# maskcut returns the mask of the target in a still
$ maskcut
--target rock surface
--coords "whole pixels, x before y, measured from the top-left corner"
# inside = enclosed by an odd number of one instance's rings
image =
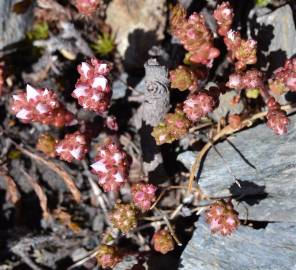
[[[167,9],[165,0],[114,0],[108,5],[106,22],[110,25],[116,38],[116,42],[118,51],[125,61],[128,68],[143,68],[143,64],[147,59],[149,49],[154,45],[164,38],[164,32],[166,24],[166,13]]]
[[[291,7],[287,4],[272,11],[267,8],[257,9],[251,12],[252,22],[251,20],[250,26],[253,38],[257,39],[259,49],[258,51],[258,57],[259,65],[265,68],[269,73],[284,63],[285,59],[292,57],[296,52],[296,33],[295,24]]]
[[[182,270],[236,270],[240,269],[249,270],[296,270],[296,258],[295,254],[296,244],[296,224],[288,224],[274,223],[268,224],[266,228],[257,230],[247,226],[240,226],[231,236],[225,237],[218,235],[211,235],[208,226],[202,219],[197,222],[197,227],[193,236],[182,255],[179,269]]]
[[[22,1],[16,0],[2,0],[0,3],[0,51],[7,47],[15,43],[20,41],[25,38],[26,32],[31,23],[33,18],[32,14],[33,6],[34,1],[30,1],[33,2],[27,7],[22,10],[18,10],[15,5]],[[15,10],[12,13],[11,10]]]

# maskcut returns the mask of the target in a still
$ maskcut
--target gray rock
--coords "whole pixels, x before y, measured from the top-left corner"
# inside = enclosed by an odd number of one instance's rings
[[[164,38],[164,32],[167,18],[166,14],[167,8],[165,0],[114,0],[108,5],[106,23],[111,26],[116,37],[117,50],[124,59],[128,68],[142,68],[144,63],[147,59],[149,49],[154,45]]]
[[[253,21],[250,24],[250,28],[253,33],[253,37],[258,41],[258,57],[259,65],[265,68],[269,73],[283,64],[286,58],[289,58],[296,53],[296,33],[295,24],[291,7],[288,4],[276,9],[272,13],[268,8],[256,9],[249,14]],[[255,26],[255,22],[260,25]]]
[[[295,202],[296,192],[295,178],[296,170],[296,115],[290,117],[291,125],[290,123],[287,135],[277,136],[264,124],[259,125],[236,134],[225,141],[217,144],[216,147],[228,164],[230,168],[237,178],[241,180],[241,189],[234,183],[234,179],[230,174],[225,163],[213,148],[209,152],[206,156],[199,179],[199,183],[203,191],[207,194],[214,196],[226,196],[230,194],[229,188],[233,185],[233,192],[241,197],[245,201],[236,207],[240,214],[240,218],[247,218],[251,220],[266,221],[275,221],[296,222],[296,206]]]
[[[190,151],[186,151],[182,153],[181,153],[177,156],[177,160],[181,162],[188,170],[190,170],[194,162],[197,155],[197,152]]]
[[[246,226],[240,226],[232,235],[225,237],[218,235],[212,235],[207,224],[202,220],[197,221],[197,227],[192,238],[182,254],[179,270],[192,270],[245,270],[296,270],[296,258],[295,254],[296,246],[296,224],[291,224],[271,223],[264,229],[257,230]]]
[[[229,91],[222,95],[220,95],[219,99],[220,103],[218,107],[213,111],[214,112],[208,115],[215,120],[217,123],[223,116],[224,118],[229,114],[239,114],[243,111],[244,107],[244,105],[242,101],[240,100],[237,105],[232,105],[232,101],[234,97],[238,94],[236,91],[232,90],[233,91]]]
[[[0,50],[3,50],[4,48],[14,44],[15,43],[20,41],[25,38],[25,35],[28,29],[31,24],[33,17],[32,15],[33,11],[33,5],[35,1],[32,1],[32,4],[26,9],[24,13],[17,13],[13,11],[14,5],[21,1],[17,0],[2,0],[0,3]]]

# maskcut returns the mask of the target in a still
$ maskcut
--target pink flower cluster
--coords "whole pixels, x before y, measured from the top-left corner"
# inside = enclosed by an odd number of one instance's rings
[[[26,92],[20,92],[19,94],[13,95],[13,100],[11,108],[13,113],[15,113],[17,118],[19,118],[22,122],[26,123],[33,122],[39,122],[45,124],[52,125],[56,127],[60,127],[68,125],[72,122],[74,118],[73,114],[67,111],[64,107],[58,100],[57,95],[51,90],[39,88],[37,89],[27,84]]]
[[[268,112],[266,116],[267,120],[267,126],[273,130],[277,135],[281,135],[287,132],[287,125],[289,124],[289,120],[287,116],[285,111],[281,110],[279,103],[272,97],[267,101]]]
[[[141,183],[137,183],[132,186],[131,191],[133,203],[144,212],[149,210],[152,204],[155,200],[155,193],[157,188],[153,185],[142,182]]]
[[[209,91],[200,91],[196,93],[191,94],[184,102],[183,110],[185,113],[188,119],[193,122],[196,122],[207,115],[207,114],[211,112],[217,107],[219,99],[218,100],[217,96],[212,94],[210,89]]]
[[[236,61],[235,66],[236,70],[241,70],[245,69],[247,65],[255,64],[257,61],[256,51],[257,49],[257,43],[255,40],[251,39],[246,40],[241,38],[240,33],[232,30],[229,30],[224,38],[224,41],[227,47],[229,53],[229,57],[231,61]]]
[[[86,16],[90,16],[96,11],[98,7],[101,2],[101,0],[76,0],[75,5],[76,3],[76,8],[78,9],[79,13],[80,13]]]
[[[119,189],[123,184],[127,182],[128,175],[129,163],[128,158],[126,152],[121,149],[114,141],[108,140],[103,146],[99,148],[98,153],[96,157],[96,162],[91,165],[93,173],[97,175],[99,179],[99,183],[103,188],[105,192],[110,191],[115,191]]]
[[[283,67],[279,68],[276,70],[274,72],[273,78],[269,80],[269,86],[272,91],[277,94],[282,94],[290,90],[296,92],[296,58],[291,58],[286,61]]]
[[[218,5],[215,11],[214,12],[214,17],[216,20],[218,27],[218,34],[221,36],[226,36],[228,31],[230,30],[234,15],[233,10],[229,3],[230,2],[222,2],[222,4]]]
[[[85,156],[88,151],[88,143],[87,139],[85,135],[78,131],[75,132],[71,134],[66,134],[63,140],[60,141],[56,146],[56,152],[59,157],[63,160],[64,160],[68,162],[72,162],[73,159],[78,160],[83,160]]]
[[[222,200],[213,204],[210,208],[206,213],[206,220],[209,225],[212,232],[213,233],[219,232],[223,235],[228,235],[232,233],[239,225],[240,223],[238,218],[238,214],[234,209],[232,204],[229,200],[228,202]]]
[[[198,63],[206,65],[211,65],[213,59],[219,56],[220,52],[218,49],[213,46],[213,36],[211,32],[206,25],[203,15],[196,13],[191,14],[187,20],[186,17],[186,11],[182,11],[183,8],[179,5],[175,6],[173,11],[171,20],[172,30],[173,34],[178,38],[188,52],[187,57],[190,61],[194,63]]]
[[[234,73],[229,76],[229,80],[226,84],[227,87],[237,90],[248,89],[258,89],[263,88],[264,84],[263,83],[263,73],[255,69],[252,69],[242,73]]]
[[[80,77],[75,86],[75,89],[72,94],[73,97],[78,99],[78,103],[85,109],[93,111],[102,114],[106,112],[109,106],[110,101],[112,93],[109,83],[109,81],[106,76],[108,75],[111,69],[110,65],[107,63],[94,58],[89,62],[82,62],[82,64],[78,66],[78,70]]]

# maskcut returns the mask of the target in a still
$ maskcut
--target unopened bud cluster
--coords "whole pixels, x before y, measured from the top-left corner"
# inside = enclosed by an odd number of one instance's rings
[[[165,254],[169,252],[170,251],[174,250],[175,245],[172,237],[168,230],[162,229],[163,230],[156,231],[153,236],[152,240],[154,247],[155,251]]]
[[[86,110],[94,111],[100,114],[106,113],[109,106],[110,101],[112,93],[109,81],[107,77],[111,69],[110,64],[93,58],[90,62],[82,62],[82,64],[78,66],[78,70],[80,77],[75,86],[76,87],[72,94],[73,97],[77,99],[79,104]]]
[[[110,215],[110,220],[114,227],[118,229],[124,233],[127,233],[136,227],[137,223],[136,215],[136,211],[133,205],[131,204],[127,204],[117,203],[114,208]]]
[[[266,116],[267,120],[267,126],[273,130],[277,135],[281,135],[287,132],[287,127],[289,123],[289,120],[287,116],[285,111],[281,110],[279,103],[277,102],[276,101],[274,97],[269,98],[269,99],[267,103],[268,112]]]
[[[85,135],[78,131],[74,132],[75,133],[65,135],[64,139],[59,142],[56,147],[56,152],[59,157],[63,160],[67,161],[68,162],[72,162],[74,158],[76,160],[80,160],[84,159],[85,156],[88,151],[88,141]]]
[[[144,182],[140,182],[133,185],[131,189],[132,199],[134,204],[144,212],[149,210],[155,200],[155,193],[157,188],[154,185],[145,183]]]
[[[57,127],[62,127],[68,125],[72,122],[74,118],[73,114],[66,110],[62,104],[59,101],[56,94],[52,90],[40,88],[35,88],[28,84],[25,92],[21,92],[17,94],[13,95],[13,101],[11,107],[12,112],[24,123],[37,122],[44,124],[51,125]]]
[[[159,145],[166,143],[170,143],[181,138],[186,134],[187,134],[189,129],[191,125],[191,123],[187,118],[185,114],[182,110],[178,109],[173,113],[169,113],[165,116],[165,120],[153,129],[152,135],[155,139],[158,146]]]
[[[111,140],[108,140],[104,145],[99,148],[96,158],[96,162],[91,165],[92,169],[92,172],[98,176],[98,180],[99,184],[103,187],[104,191],[108,192],[109,191],[117,191],[123,184],[127,182],[128,173],[129,167],[129,163],[128,158],[126,152],[122,150],[120,146]]]
[[[240,223],[238,218],[238,214],[234,209],[232,203],[229,201],[227,202],[223,200],[219,201],[218,201],[212,205],[211,205],[210,209],[206,211],[206,220],[209,225],[212,232],[213,233],[217,233],[217,232],[223,235],[228,235],[232,233],[239,225]]]
[[[171,26],[172,32],[180,41],[188,52],[187,58],[194,63],[198,63],[206,65],[210,65],[214,58],[218,57],[220,53],[218,49],[214,47],[213,42],[213,36],[211,32],[208,28],[205,22],[203,15],[196,13],[191,14],[187,20],[186,16],[186,12],[181,5],[178,5],[173,8],[171,19]]]
[[[273,78],[269,80],[269,86],[271,90],[275,93],[279,95],[284,93],[290,91],[296,92],[296,58],[291,58],[286,61],[283,67],[281,67],[274,71]]]
[[[80,13],[86,16],[91,16],[98,8],[101,2],[101,0],[76,0],[75,4],[77,9],[78,9],[79,13]]]

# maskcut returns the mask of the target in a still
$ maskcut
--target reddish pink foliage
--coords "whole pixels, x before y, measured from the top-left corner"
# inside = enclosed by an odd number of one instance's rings
[[[91,16],[97,9],[101,1],[102,0],[76,0],[75,5],[76,3],[76,8],[78,9],[79,13],[80,13],[86,16]]]
[[[237,60],[236,61],[235,66],[236,70],[241,70],[245,69],[247,65],[255,64],[257,61],[256,51],[257,49],[257,44],[255,40],[250,39],[246,40],[242,39],[239,33],[231,30],[229,30],[224,38],[224,41],[226,45],[229,52],[229,56],[231,61]]]
[[[72,96],[78,99],[78,103],[85,109],[93,111],[102,114],[106,112],[109,106],[110,101],[112,93],[107,76],[111,69],[110,65],[107,63],[94,58],[89,62],[82,62],[82,64],[78,66],[78,72],[80,73],[80,77],[76,84],[76,89],[73,91]]]
[[[117,144],[110,140],[98,149],[98,153],[96,157],[96,162],[91,165],[93,174],[98,175],[99,180],[99,184],[103,187],[104,191],[115,191],[119,189],[123,184],[127,182],[129,167],[129,163],[128,158],[126,152],[121,149]]]
[[[19,118],[23,123],[38,122],[45,124],[52,125],[57,127],[61,127],[69,124],[73,121],[74,117],[72,113],[68,112],[64,107],[58,100],[56,94],[51,90],[39,88],[40,89],[36,89],[29,85],[27,85],[26,92],[20,92],[19,94],[13,95],[13,100],[11,108],[13,113],[15,113],[17,118]]]
[[[220,53],[218,49],[213,46],[213,36],[211,32],[207,27],[203,16],[197,13],[193,13],[187,20],[185,16],[186,12],[179,5],[174,8],[173,13],[171,20],[173,34],[178,38],[183,45],[185,49],[189,51],[187,56],[190,61],[194,63],[199,63],[207,65],[211,65],[214,58],[218,57]]]
[[[141,183],[137,183],[132,186],[131,191],[133,202],[137,207],[138,207],[144,212],[149,210],[152,204],[155,200],[155,193],[157,188],[153,185],[142,182]]]
[[[78,131],[75,132],[71,134],[66,134],[66,135],[63,140],[62,140],[57,144],[56,148],[56,152],[60,157],[62,159],[68,162],[72,162],[73,159],[80,160],[84,159],[85,156],[88,151],[88,143],[87,139],[85,135]]]
[[[165,254],[169,252],[170,251],[174,250],[175,244],[174,246],[174,241],[172,237],[168,231],[166,230],[160,230],[156,232],[155,232],[153,236],[152,241],[153,242],[155,251]]]
[[[224,36],[226,36],[227,32],[229,31],[234,17],[233,10],[230,5],[229,2],[222,2],[222,4],[218,5],[215,11],[214,12],[214,16],[217,22],[218,27],[218,31],[219,35]]]
[[[199,92],[191,95],[184,101],[184,105],[183,110],[186,114],[187,118],[193,122],[197,122],[201,118],[207,115],[208,113],[213,111],[216,107],[218,103],[217,97],[213,95],[211,95],[210,91],[201,91]]]
[[[269,86],[270,88],[274,93],[281,94],[290,90],[294,92],[296,92],[296,58],[291,58],[286,61],[284,66],[274,71],[274,73],[273,77],[269,82]]]
[[[287,116],[285,111],[281,110],[280,106],[272,96],[267,102],[268,112],[266,116],[267,120],[267,126],[273,130],[277,135],[281,135],[287,132],[287,127],[289,123],[289,120]]]
[[[237,90],[238,90],[246,89],[263,88],[264,84],[263,83],[263,79],[262,72],[259,71],[255,69],[251,69],[253,70],[249,70],[244,73],[234,73],[229,76],[229,80],[226,85],[230,88]]]
[[[212,232],[213,233],[219,232],[223,235],[228,235],[232,233],[239,225],[240,223],[238,218],[238,214],[234,209],[232,204],[229,200],[228,202],[221,200],[212,205],[209,210],[206,211],[206,220],[209,225]]]

